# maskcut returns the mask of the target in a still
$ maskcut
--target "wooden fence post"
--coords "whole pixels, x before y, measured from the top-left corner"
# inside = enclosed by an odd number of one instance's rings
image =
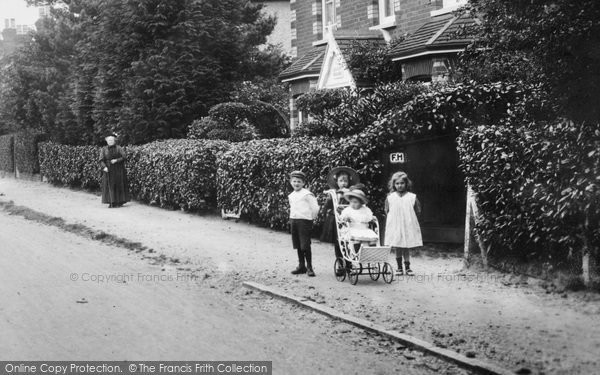
[[[470,197],[472,192],[470,186],[467,186],[466,209],[464,232],[465,233],[464,242],[464,260],[463,258],[465,268],[469,268],[471,264],[471,245],[472,247],[471,241],[472,237],[471,232],[472,210],[470,202]]]
[[[488,270],[488,257],[487,257],[490,247],[489,245],[486,247],[484,242],[476,232],[475,233],[474,226],[479,220],[479,213],[474,193],[471,187],[469,185],[467,189],[466,210],[465,227],[464,256],[464,263],[467,268],[471,265],[471,260],[472,256],[471,251],[475,246],[472,242],[472,239],[474,239],[480,251],[484,269]]]

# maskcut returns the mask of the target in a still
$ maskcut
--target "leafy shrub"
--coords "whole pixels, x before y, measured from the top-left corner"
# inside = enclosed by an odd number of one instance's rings
[[[335,137],[341,137],[356,134],[364,130],[375,122],[383,114],[400,110],[404,104],[410,101],[417,95],[430,90],[427,86],[417,83],[399,82],[379,85],[371,89],[342,89],[313,91],[300,96],[297,101],[298,108],[310,115],[314,119],[306,123],[300,124],[298,132],[301,135],[314,136],[325,135]]]
[[[44,139],[44,135],[34,132],[24,131],[15,134],[14,139],[15,167],[20,173],[32,174],[36,174],[40,172],[40,168],[38,158],[38,143]]]
[[[258,138],[257,130],[249,123],[248,119],[251,112],[250,107],[242,103],[231,102],[227,102],[213,106],[209,112],[209,116],[194,121],[190,126],[188,130],[188,137],[192,139],[202,139],[225,140],[233,142],[238,142]]]
[[[188,139],[201,139],[224,140],[235,142],[239,142],[252,139],[254,137],[253,133],[246,124],[243,126],[232,127],[221,120],[208,116],[194,121],[190,126],[188,130]]]
[[[289,84],[280,82],[277,78],[269,78],[267,79],[258,77],[251,81],[243,81],[236,84],[230,96],[232,101],[246,104],[248,107],[248,121],[255,127],[261,138],[269,138],[290,137],[289,116]]]
[[[100,148],[95,146],[79,146],[63,145],[52,142],[44,142],[39,144],[39,156],[40,172],[50,183],[80,188],[91,189],[96,189],[100,187],[101,175],[101,171],[99,161]]]
[[[356,169],[367,186],[371,200],[370,206],[376,213],[381,214],[386,193],[385,183],[387,178],[381,154],[407,140],[444,134],[458,134],[459,130],[483,118],[506,122],[530,108],[533,113],[543,107],[543,93],[516,85],[499,83],[478,88],[465,85],[426,88],[420,85],[399,84],[379,87],[361,98],[348,90],[335,90],[305,94],[300,101],[307,107],[313,102],[312,113],[318,121],[334,118],[342,118],[337,107],[341,107],[348,115],[347,122],[339,122],[355,132],[362,126],[366,127],[354,134],[339,138],[307,137],[335,127],[320,127],[314,123],[306,123],[293,138],[255,141],[234,145],[218,162],[218,174],[219,178],[218,199],[219,206],[232,209],[242,205],[247,215],[257,221],[272,227],[283,228],[287,221],[288,172],[294,169],[303,169],[308,175],[309,184],[314,193],[319,194],[325,186],[324,179],[330,167],[346,164]],[[363,114],[350,115],[353,107],[347,103],[354,99],[356,113],[363,109]],[[378,108],[389,108],[377,120],[373,121]],[[488,108],[497,108],[488,116],[484,113]],[[341,129],[325,133],[339,135]],[[315,126],[311,131],[305,131],[307,126]]]
[[[380,182],[376,177],[383,169],[382,163],[377,160],[373,160],[351,139],[334,139],[322,137],[296,137],[285,139],[256,140],[242,144],[235,144],[218,159],[218,203],[220,208],[235,209],[241,206],[244,213],[254,221],[276,228],[286,228],[289,216],[287,195],[292,191],[289,185],[289,173],[296,169],[303,170],[307,175],[307,184],[315,195],[322,198],[322,192],[327,188],[325,178],[331,167],[347,165],[356,169],[364,180],[372,198],[371,208],[381,213],[384,195],[374,187]]]
[[[229,143],[222,141],[184,140],[168,140],[154,142],[140,146],[131,146],[126,148],[128,155],[127,167],[131,193],[136,199],[163,207],[168,207],[193,210],[216,205],[216,155],[227,148]],[[101,172],[99,161],[100,148],[93,146],[68,146],[49,142],[40,144],[40,156],[41,173],[52,183],[94,190],[100,186]]]
[[[6,135],[0,136],[0,170],[7,172],[14,172],[14,135],[10,134]]]
[[[218,154],[227,149],[228,143],[224,141],[178,140],[166,140],[128,148],[128,177],[130,181],[131,193],[139,200],[164,207],[169,207],[187,210],[205,209],[209,206],[214,207],[216,202],[216,159]]]
[[[346,52],[348,66],[356,81],[370,83],[388,83],[398,81],[402,78],[402,73],[401,64],[394,63],[391,58],[391,51],[400,43],[405,39],[404,38],[395,38],[389,43],[384,42],[377,44],[371,42],[354,40],[351,46]]]
[[[370,142],[384,144],[396,139],[407,139],[425,135],[458,134],[458,130],[471,126],[482,124],[490,124],[507,123],[515,121],[548,120],[556,117],[556,110],[550,103],[545,92],[540,86],[526,85],[520,83],[500,82],[482,85],[474,82],[437,87],[418,95],[404,105],[401,110],[393,109],[383,114],[380,119],[367,128],[364,133]]]
[[[517,126],[498,125],[474,127],[465,130],[458,139],[463,171],[468,182],[476,193],[482,216],[482,221],[477,229],[492,247],[492,256],[503,256],[512,255],[524,258],[535,258],[554,264],[564,263],[580,254],[579,250],[583,248],[598,248],[600,244],[600,171],[600,131],[598,126],[582,125],[566,121],[533,123]]]

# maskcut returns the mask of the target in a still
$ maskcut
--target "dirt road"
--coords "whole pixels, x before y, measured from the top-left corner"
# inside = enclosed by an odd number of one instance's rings
[[[600,369],[599,353],[600,349],[600,299],[596,293],[548,293],[537,280],[494,273],[489,274],[463,270],[460,257],[452,253],[415,256],[413,262],[417,277],[400,279],[391,286],[361,278],[357,286],[337,282],[332,274],[333,249],[327,244],[314,243],[314,261],[317,278],[293,277],[288,272],[295,266],[289,235],[242,223],[226,222],[215,216],[202,216],[161,209],[132,202],[121,209],[111,210],[100,204],[98,196],[85,192],[53,187],[47,184],[0,178],[0,200],[14,202],[54,216],[141,243],[168,257],[173,257],[193,270],[200,269],[210,275],[222,275],[209,279],[219,291],[229,289],[234,296],[238,283],[243,280],[253,280],[280,287],[293,294],[307,297],[348,313],[368,319],[392,329],[404,332],[447,348],[511,369],[550,374],[598,373]]]
[[[279,302],[241,290],[236,291],[237,295],[228,295],[204,282],[204,274],[186,271],[164,264],[151,264],[135,253],[110,246],[0,212],[0,318],[0,352],[3,360],[49,359],[94,360],[272,360],[275,374],[305,374],[309,368],[316,373],[362,373],[385,374],[400,370],[406,374],[431,374],[439,368],[456,373],[464,373],[431,358],[406,359],[410,351],[397,349],[381,339],[366,336],[359,330],[306,311],[284,305]]]

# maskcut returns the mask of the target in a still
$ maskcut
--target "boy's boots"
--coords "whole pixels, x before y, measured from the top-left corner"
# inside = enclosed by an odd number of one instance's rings
[[[297,251],[299,262],[299,264],[297,268],[290,273],[295,275],[307,273],[307,269],[305,265],[305,261],[304,252],[299,249]]]
[[[312,265],[312,255],[310,251],[307,251],[305,254],[307,265],[307,274],[309,277],[313,277],[316,276],[313,270]]]

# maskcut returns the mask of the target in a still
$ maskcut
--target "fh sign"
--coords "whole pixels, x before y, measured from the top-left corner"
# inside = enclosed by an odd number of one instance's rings
[[[403,152],[396,152],[394,153],[390,153],[389,157],[390,163],[395,164],[402,164],[406,162],[405,153]]]

